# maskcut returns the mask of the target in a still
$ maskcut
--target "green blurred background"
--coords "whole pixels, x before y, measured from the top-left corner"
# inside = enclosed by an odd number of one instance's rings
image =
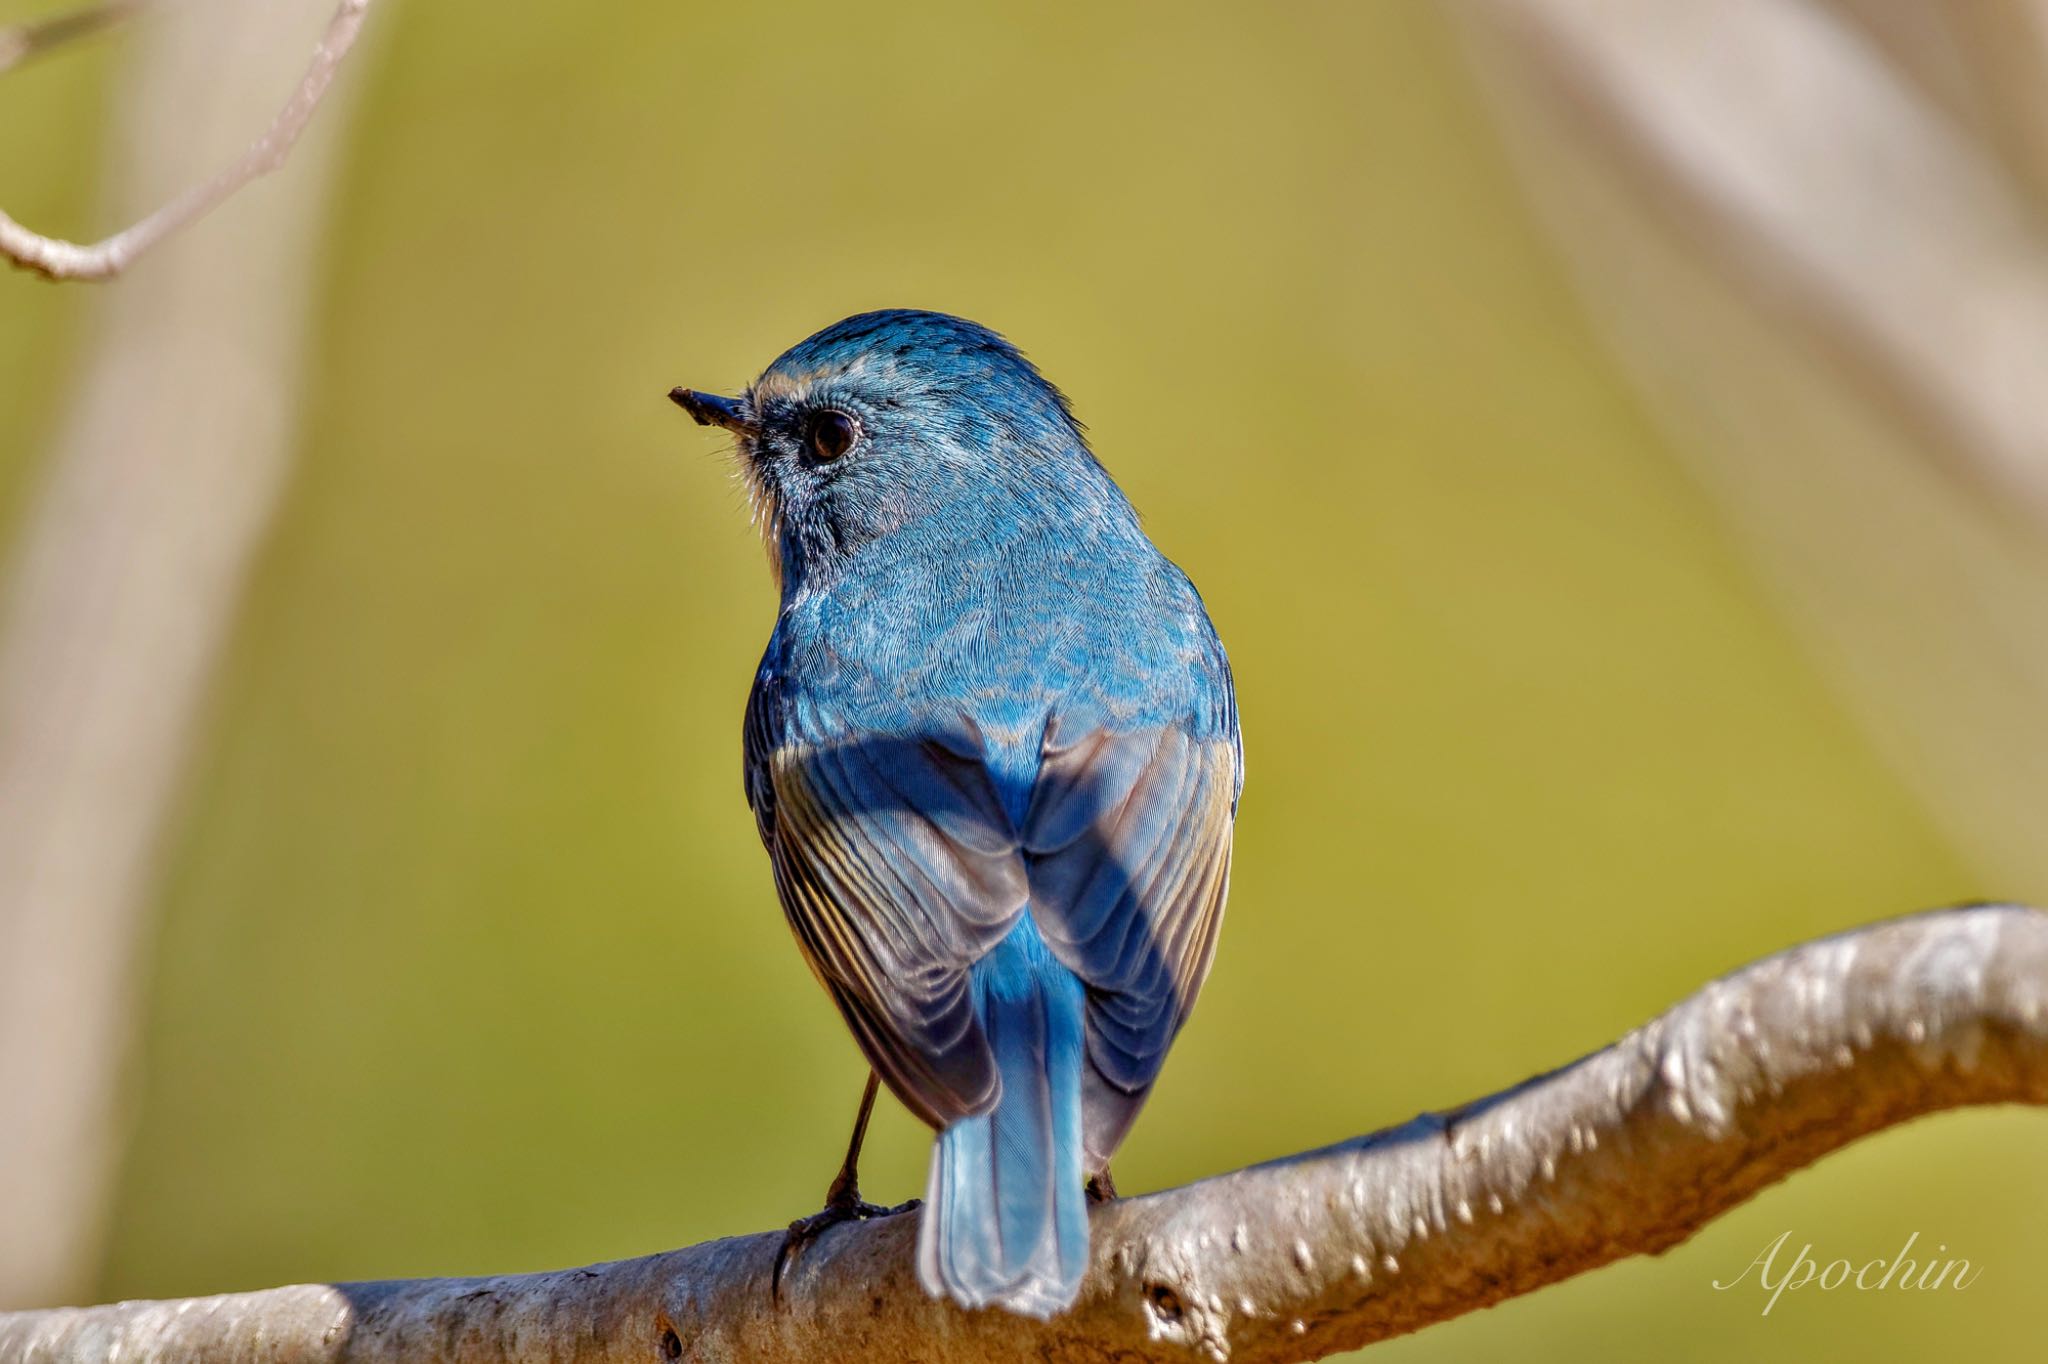
[[[1720,971],[1810,936],[1934,903],[2048,889],[1979,884],[1849,723],[1592,336],[1522,203],[1444,19],[1423,5],[1070,7],[999,14],[952,7],[513,6],[442,0],[377,7],[333,204],[296,474],[257,566],[161,863],[127,1150],[97,1296],[173,1296],[282,1282],[521,1270],[613,1258],[776,1225],[815,1206],[835,1164],[864,1071],[787,937],[739,787],[739,715],[774,597],[722,447],[663,400],[676,382],[733,391],[787,344],[848,312],[899,304],[962,312],[1011,335],[1072,395],[1101,455],[1207,598],[1237,668],[1249,760],[1230,915],[1212,983],[1116,1173],[1131,1193],[1352,1135],[1492,1090],[1604,1043]],[[1950,1115],[1866,1142],[1764,1195],[1683,1246],[1382,1347],[1375,1359],[2037,1358],[2048,1173],[2035,1114]],[[0,204],[52,230],[91,231],[103,97],[121,48],[106,41],[14,74],[0,91]],[[0,512],[18,521],[91,318],[92,292],[0,276]],[[1785,1229],[1825,1258],[1887,1255],[1911,1232],[1984,1268],[1963,1294],[1790,1296],[1766,1319],[1756,1294],[1712,1291]],[[891,1201],[921,1190],[928,1135],[891,1105],[868,1146],[866,1190]]]

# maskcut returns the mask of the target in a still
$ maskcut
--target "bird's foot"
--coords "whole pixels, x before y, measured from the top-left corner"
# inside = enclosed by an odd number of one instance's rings
[[[861,1198],[857,1187],[850,1184],[843,1186],[835,1182],[824,1208],[818,1212],[795,1220],[790,1223],[776,1258],[771,1279],[771,1296],[779,1300],[780,1283],[786,1271],[794,1265],[807,1247],[829,1229],[844,1222],[862,1221],[909,1212],[920,1206],[921,1200],[914,1198],[898,1205],[886,1206],[870,1203]]]

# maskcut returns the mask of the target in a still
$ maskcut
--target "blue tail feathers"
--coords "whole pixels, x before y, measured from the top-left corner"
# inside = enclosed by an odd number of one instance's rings
[[[1001,1094],[991,1112],[955,1121],[936,1140],[919,1238],[919,1276],[926,1290],[974,1309],[994,1305],[1043,1320],[1072,1305],[1088,1265],[1088,1224],[1084,1185],[1081,1088],[1084,994],[1080,980],[1050,956],[1027,912],[999,946],[972,969],[976,1006],[1001,1078]]]

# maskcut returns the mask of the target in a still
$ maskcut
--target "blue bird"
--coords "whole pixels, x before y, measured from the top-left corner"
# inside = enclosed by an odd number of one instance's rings
[[[919,1279],[931,1294],[1046,1319],[1073,1304],[1088,1264],[1088,1198],[1113,1195],[1107,1167],[1146,1098],[1210,968],[1224,906],[1242,761],[1230,667],[1194,586],[1149,540],[1132,506],[1091,453],[1066,399],[1006,340],[969,320],[895,309],[844,319],[788,350],[737,399],[677,388],[670,396],[700,422],[730,430],[780,587],[780,610],[745,709],[744,786],[796,941],[872,1067],[848,1155],[822,1214],[793,1224],[785,1255],[837,1220],[883,1212],[859,1200],[855,1166],[877,1079],[937,1133],[918,1241]]]

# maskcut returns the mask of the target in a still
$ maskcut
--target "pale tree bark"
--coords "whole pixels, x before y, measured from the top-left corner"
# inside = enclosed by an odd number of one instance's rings
[[[1663,1251],[1768,1184],[1861,1136],[1923,1114],[1970,1104],[2048,1103],[2048,916],[2016,906],[1976,906],[1893,921],[1797,947],[1718,980],[1614,1045],[1501,1093],[1385,1132],[1093,1211],[1094,1265],[1075,1310],[1049,1323],[960,1310],[924,1295],[914,1277],[915,1214],[835,1229],[809,1250],[774,1302],[768,1282],[780,1235],[741,1237],[635,1260],[549,1274],[297,1287],[176,1302],[141,1302],[0,1316],[0,1359],[59,1364],[122,1360],[239,1361],[741,1361],[1296,1361],[1408,1333],[1632,1255]]]
[[[293,176],[250,193],[200,231],[163,246],[149,268],[98,299],[91,346],[50,452],[44,484],[17,532],[0,605],[0,1096],[0,1306],[64,1300],[90,1281],[122,1131],[118,1098],[154,851],[213,669],[289,464],[325,183],[334,160],[330,136],[309,139]],[[333,0],[214,0],[137,30],[131,65],[121,74],[111,181],[118,211],[157,201],[245,139],[292,86],[294,62]]]
[[[1939,5],[1897,0],[1458,0],[1452,7],[1515,164],[1597,321],[1698,483],[1716,501],[1828,680],[1952,841],[1992,883],[2032,898],[2048,893],[2048,839],[2042,838],[2036,798],[2048,780],[2048,473],[2048,0]]]

